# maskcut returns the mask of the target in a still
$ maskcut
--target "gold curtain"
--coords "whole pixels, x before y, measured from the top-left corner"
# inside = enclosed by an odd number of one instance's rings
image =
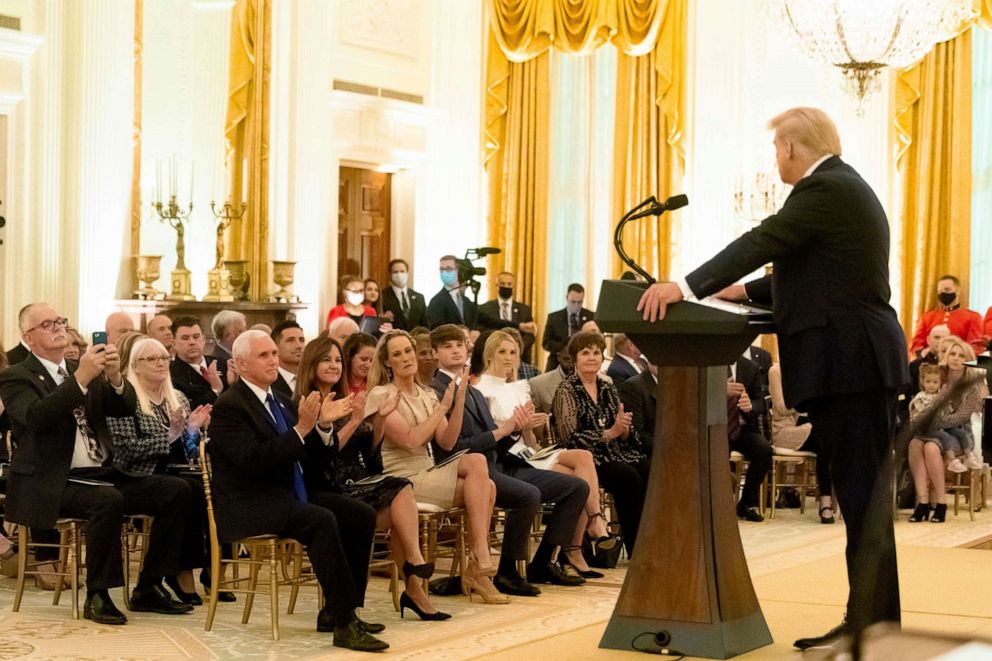
[[[680,189],[684,168],[684,152],[682,144],[685,110],[685,51],[688,9],[686,0],[667,0],[667,2],[626,2],[620,6],[629,10],[614,41],[620,50],[617,67],[613,195],[613,218],[619,218],[629,209],[653,194],[662,201]],[[672,225],[673,217],[671,213],[627,225],[624,231],[624,244],[632,258],[659,279],[668,278],[671,261]],[[619,276],[624,267],[619,258],[613,255],[613,276]],[[631,55],[645,50],[645,45],[653,42],[655,46],[642,56]],[[653,4],[654,14],[647,6]]]
[[[900,316],[908,337],[912,333],[921,313],[933,304],[936,279],[945,272],[967,276],[970,265],[970,226],[972,177],[971,148],[971,30],[967,29],[952,40],[937,45],[919,64],[898,73],[896,87],[897,164],[903,187],[901,216],[902,240],[902,290]],[[967,302],[967,280],[963,277],[962,300]]]

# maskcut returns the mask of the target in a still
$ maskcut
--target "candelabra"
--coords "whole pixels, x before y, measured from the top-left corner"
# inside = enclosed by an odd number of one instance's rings
[[[191,291],[191,274],[185,264],[185,244],[184,240],[185,226],[188,222],[193,206],[192,200],[184,210],[177,202],[176,194],[171,194],[168,203],[164,205],[161,200],[151,203],[159,217],[160,222],[167,222],[176,232],[177,236],[176,247],[177,259],[176,268],[171,272],[172,290],[165,300],[176,301],[191,301],[195,299]]]
[[[240,209],[236,209],[229,201],[225,203],[218,212],[216,204],[213,200],[210,205],[212,213],[217,220],[216,241],[216,254],[215,267],[208,272],[208,294],[204,297],[204,301],[219,301],[226,302],[235,300],[231,287],[231,272],[225,267],[224,258],[225,247],[224,242],[224,233],[233,220],[242,218],[248,205],[241,203]]]

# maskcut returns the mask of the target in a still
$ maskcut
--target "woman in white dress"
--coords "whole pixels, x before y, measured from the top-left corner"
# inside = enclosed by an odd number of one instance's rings
[[[525,458],[540,449],[534,430],[545,426],[549,415],[535,413],[528,382],[516,379],[520,362],[520,346],[512,334],[498,330],[491,333],[486,341],[483,356],[483,372],[475,386],[485,396],[495,423],[499,425],[511,417],[518,406],[525,406],[532,414],[533,425],[523,430],[520,439],[509,451]],[[592,455],[589,451],[580,449],[556,449],[530,460],[535,468],[551,470],[583,479],[589,486],[589,495],[584,512],[579,517],[571,546],[564,548],[558,559],[564,571],[569,565],[585,578],[597,578],[603,575],[590,569],[581,552],[583,535],[587,534],[594,543],[607,550],[617,543],[617,539],[609,534],[605,518],[600,509],[599,483]]]

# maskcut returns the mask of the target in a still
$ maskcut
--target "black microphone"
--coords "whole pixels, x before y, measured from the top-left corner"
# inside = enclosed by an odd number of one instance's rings
[[[653,201],[647,208],[630,217],[630,221],[653,215],[659,215],[667,211],[675,210],[683,207],[688,204],[688,199],[685,194],[681,194],[670,197],[663,203],[651,198]]]
[[[481,247],[474,250],[474,251],[478,257],[483,257],[488,255],[497,254],[502,252],[500,248],[494,247]]]

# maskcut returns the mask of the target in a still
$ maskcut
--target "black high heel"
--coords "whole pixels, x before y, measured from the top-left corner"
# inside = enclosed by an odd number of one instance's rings
[[[561,547],[557,562],[563,573],[569,574],[568,569],[571,568],[578,575],[586,579],[593,579],[604,578],[604,574],[600,572],[592,570],[581,570],[568,560],[567,552],[575,550],[581,551],[581,547],[579,546]]]
[[[931,522],[941,523],[945,522],[947,508],[947,504],[937,504],[930,518]]]
[[[435,566],[433,562],[430,562],[419,565],[413,565],[408,561],[404,561],[402,569],[404,575],[408,577],[410,576],[414,576],[425,579],[429,579],[434,572]]]
[[[179,601],[183,603],[195,606],[199,606],[203,603],[201,598],[195,591],[191,592],[186,592],[181,588],[177,577],[173,576],[168,576],[163,579],[166,584],[175,594]]]
[[[601,518],[606,521],[604,514],[602,512],[598,512],[588,516],[587,527],[585,535],[589,540],[594,552],[599,548],[606,550],[610,550],[615,547],[619,541],[619,537],[614,535],[607,535],[595,538],[588,532],[588,527],[595,518]]]
[[[820,507],[819,511],[819,515],[821,524],[835,524],[835,519],[833,515],[833,507],[829,505],[827,506]],[[824,511],[830,511],[830,516],[828,517],[823,516]]]
[[[424,612],[407,593],[403,592],[400,598],[400,611],[401,619],[405,619],[404,612],[405,608],[409,608],[417,614],[421,620],[430,621],[438,621],[450,619],[452,615],[439,611],[432,613]]]
[[[920,522],[929,520],[931,508],[929,503],[918,503],[915,508],[913,513],[908,520],[910,522]],[[946,512],[946,505],[945,510]]]

